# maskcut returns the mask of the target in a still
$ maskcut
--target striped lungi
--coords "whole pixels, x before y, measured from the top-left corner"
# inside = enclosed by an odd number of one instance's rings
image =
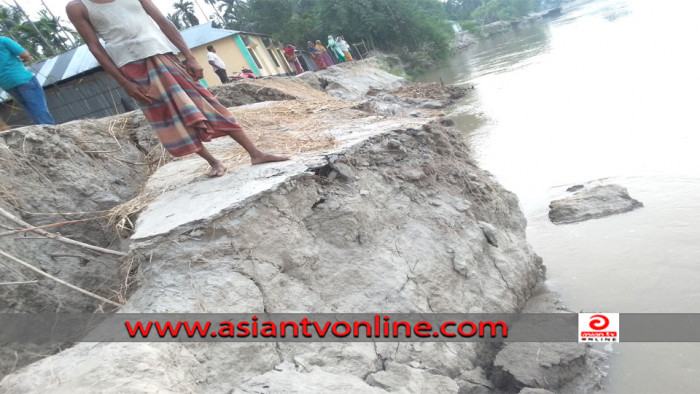
[[[177,157],[198,152],[202,147],[202,143],[218,137],[229,135],[229,131],[239,131],[243,128],[236,122],[231,112],[217,101],[211,93],[198,81],[193,81],[185,67],[175,55],[171,54],[149,56],[145,59],[129,63],[119,69],[129,79],[139,85],[149,87],[149,96],[153,98],[151,105],[146,106],[139,104],[145,116],[155,130],[161,142],[171,155]]]

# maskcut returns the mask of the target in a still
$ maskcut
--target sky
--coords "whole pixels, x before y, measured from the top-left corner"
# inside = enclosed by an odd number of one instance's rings
[[[44,0],[44,2],[48,7],[52,13],[68,24],[70,24],[65,13],[65,7],[69,0]],[[43,9],[43,6],[41,0],[18,0],[19,3],[30,16],[30,18],[37,17],[39,11]],[[152,0],[164,15],[175,12],[172,5],[178,1],[174,0]],[[189,0],[194,3],[194,10],[201,23],[207,20],[207,17],[203,15],[194,0]],[[205,12],[209,15],[214,13],[212,7],[208,5],[202,0],[198,0]],[[5,6],[14,5],[14,0],[0,0],[0,4]]]

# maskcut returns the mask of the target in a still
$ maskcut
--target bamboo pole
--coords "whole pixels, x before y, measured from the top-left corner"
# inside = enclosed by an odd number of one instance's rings
[[[19,4],[17,0],[13,0],[17,8],[23,16],[24,16],[35,31],[42,42],[46,45],[46,49],[52,52],[56,51],[55,50],[55,49],[43,35],[32,20],[29,17],[24,10]],[[42,52],[42,55],[46,56],[46,54]]]
[[[36,280],[32,280],[34,281],[29,281],[11,282],[0,282],[0,286],[14,285],[31,284],[35,284],[39,282]]]
[[[45,237],[55,239],[64,243],[81,247],[87,249],[107,254],[110,254],[118,256],[126,256],[126,253],[116,251],[80,242],[55,234],[36,228],[31,231],[33,231]],[[1,208],[0,209],[0,215],[13,222],[26,228],[32,228],[33,226],[15,217],[15,216]]]
[[[204,11],[204,10],[198,0],[194,0],[194,1],[197,5],[201,13],[204,17],[207,21],[208,19],[208,17]]]
[[[44,8],[55,21],[56,21],[58,29],[63,32],[64,36],[70,41],[71,45],[71,47],[75,47],[76,45],[73,35],[69,32],[62,26],[61,25],[58,18],[54,15],[50,9],[49,9],[44,0],[41,0],[41,2],[44,7]]]
[[[63,225],[83,222],[101,219],[108,218],[108,214],[103,216],[67,221],[56,223],[49,224],[41,226],[32,227],[16,230],[9,231],[2,233],[0,233],[0,237],[12,235],[20,233],[27,232],[54,227],[62,226]]]
[[[123,305],[110,300],[76,286],[64,281],[41,270],[28,263],[25,262],[9,254],[2,250],[0,250],[0,255],[1,255],[45,277],[65,286],[96,299],[116,306],[121,308]]]
[[[218,17],[221,23],[221,27],[224,28],[225,28],[226,24],[226,21],[220,12],[216,7],[215,5],[215,1],[209,1],[205,0],[205,3],[209,4],[214,10],[215,13]]]

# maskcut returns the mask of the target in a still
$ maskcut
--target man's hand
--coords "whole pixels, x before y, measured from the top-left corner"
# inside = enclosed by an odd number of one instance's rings
[[[153,97],[150,97],[147,87],[140,86],[130,81],[126,81],[122,86],[127,93],[128,94],[139,102],[144,105],[151,105]]]
[[[28,51],[23,51],[19,56],[22,62],[25,63],[31,63],[33,59],[32,58]]]
[[[195,58],[190,58],[188,59],[187,60],[187,71],[190,76],[197,80],[203,78],[203,69],[200,65]]]

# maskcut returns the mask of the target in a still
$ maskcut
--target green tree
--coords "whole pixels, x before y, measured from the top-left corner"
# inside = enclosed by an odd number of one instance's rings
[[[215,13],[218,19],[218,23],[225,24],[226,22],[222,14],[216,6],[218,2],[218,0],[203,0],[206,4],[211,6]]]
[[[446,58],[449,52],[449,42],[452,32],[445,23],[446,15],[442,2],[438,0],[249,0],[218,0],[219,7],[228,28],[271,35],[276,40],[303,48],[307,41],[321,40],[325,44],[329,35],[336,36],[343,35],[349,43],[365,40],[372,46],[389,51],[399,51],[405,53],[419,51],[430,54],[431,60]]]
[[[236,29],[272,35],[283,35],[287,32],[289,25],[295,16],[297,1],[293,0],[248,0],[245,6],[239,6],[235,8],[236,20]]]
[[[483,5],[483,0],[446,0],[443,5],[447,15],[450,19],[455,20],[468,20],[472,12],[478,8]]]
[[[172,22],[178,30],[182,30],[184,27],[178,15],[169,13],[169,14],[166,15],[166,18]]]
[[[224,21],[224,27],[231,29],[240,29],[240,25],[244,22],[244,14],[247,7],[247,2],[240,0],[216,0],[218,5],[218,9],[222,16]]]
[[[372,42],[378,48],[388,50],[416,51],[425,48],[434,59],[444,59],[449,54],[449,40],[452,34],[444,22],[446,17],[441,3],[436,0],[359,0],[349,2],[338,0],[317,0],[316,5],[323,37],[329,35],[342,35],[354,41],[365,40]]]
[[[0,34],[7,36],[17,42],[23,47],[37,60],[47,57],[57,55],[66,51],[80,42],[75,32],[62,25],[60,18],[54,16],[46,9],[39,11],[39,20],[30,20],[26,14],[17,6],[4,7],[0,5]]]
[[[180,0],[172,5],[176,12],[172,15],[176,16],[184,27],[191,27],[199,25],[199,21],[195,14],[194,8],[194,4],[190,1],[184,0]]]
[[[29,19],[27,15],[18,3],[7,7],[0,6],[0,22],[2,33],[22,45],[36,59],[41,59],[42,57],[54,55],[59,50],[54,50],[45,32],[43,34],[35,22]]]
[[[38,28],[41,35],[47,38],[52,47],[52,51],[61,53],[66,51],[71,48],[68,43],[69,39],[63,34],[63,29],[60,23],[60,19],[55,17],[50,16],[46,10],[41,10],[39,13],[40,18],[35,23]]]
[[[65,24],[63,24],[60,18],[55,16],[47,6],[45,0],[40,0],[44,8],[43,12],[45,12],[50,20],[55,20],[56,24],[57,24],[58,32],[64,36],[68,42],[69,47],[75,47],[80,40],[80,38],[78,34],[70,28],[67,28]]]
[[[0,5],[0,31],[3,35],[7,36],[17,42],[22,44],[16,35],[16,33],[13,33],[13,28],[18,25],[21,25],[22,21],[22,15],[13,7],[5,7]]]

